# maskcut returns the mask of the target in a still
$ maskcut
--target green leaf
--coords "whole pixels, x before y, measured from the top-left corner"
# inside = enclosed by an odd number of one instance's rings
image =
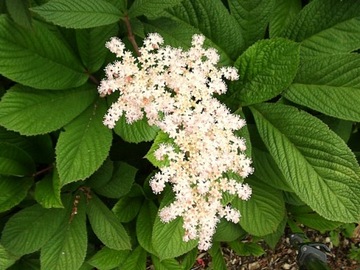
[[[360,210],[358,206],[360,202],[360,188],[359,167],[354,155],[342,139],[329,129],[323,122],[307,113],[287,105],[277,104],[259,104],[251,107],[260,135],[288,183],[300,199],[325,218],[335,221],[346,222],[356,222],[360,217]]]
[[[130,251],[128,250],[114,250],[109,248],[105,246],[98,252],[92,257],[88,260],[88,263],[94,267],[98,269],[105,270],[110,270],[123,264],[128,257],[129,257]]]
[[[0,124],[9,129],[18,132],[23,135],[35,135],[48,133],[59,129],[68,123],[81,113],[93,102],[96,96],[96,88],[87,84],[75,89],[52,91],[41,91],[20,85],[16,85],[6,92],[0,103]]]
[[[31,15],[29,11],[30,3],[30,1],[16,0],[6,0],[6,5],[8,12],[13,20],[18,24],[25,28],[30,29],[32,28],[32,20]]]
[[[271,187],[258,180],[253,176],[247,180],[253,191],[250,200],[244,201],[236,197],[232,200],[232,205],[239,210],[242,216],[240,220],[240,224],[242,228],[251,234],[257,236],[263,236],[276,231],[276,230],[283,219],[285,215],[285,204],[280,190]]]
[[[226,264],[220,247],[220,243],[219,242],[215,242],[209,251],[209,253],[212,259],[211,262],[212,269],[220,270],[224,270],[228,269]]]
[[[360,79],[359,75],[360,63],[360,55],[350,54],[348,55],[336,55],[317,57],[313,59],[304,60],[293,83],[284,93],[284,97],[295,103],[302,105],[331,116],[341,119],[360,122],[360,107],[358,103],[360,99]]]
[[[119,220],[114,213],[110,211],[104,203],[93,193],[91,198],[88,204],[87,210],[87,214],[92,228],[97,237],[108,247],[112,249],[118,250],[122,250],[131,249],[130,239],[127,233],[122,225]]]
[[[33,183],[33,178],[22,178],[11,176],[2,176],[1,174],[0,179],[0,213],[8,210],[17,205],[27,196],[28,192],[31,187]]]
[[[153,255],[151,255],[151,259],[154,266],[156,270],[183,270],[183,269],[179,262],[175,259],[174,258],[170,259],[161,260],[155,256]]]
[[[66,208],[68,213],[63,220],[63,222],[59,229],[41,250],[40,259],[41,265],[41,269],[64,270],[64,269],[71,270],[78,270],[83,263],[86,255],[87,247],[86,213],[85,206],[86,208],[86,200],[85,196],[76,196],[73,200],[73,205],[68,205]],[[76,203],[76,210],[72,209]],[[57,211],[61,209],[53,209]]]
[[[128,257],[124,264],[123,264],[121,269],[132,270],[145,270],[146,268],[147,253],[146,252],[141,246],[137,246],[136,249],[134,249]]]
[[[16,255],[22,256],[22,255],[31,253],[37,251],[45,245],[58,229],[65,214],[65,209],[45,209],[36,203],[35,205],[25,208],[12,216],[6,224],[2,234],[1,243],[7,250]],[[53,268],[44,268],[47,269],[55,269]]]
[[[30,156],[25,151],[18,147],[14,145],[8,143],[4,143],[0,142],[0,174],[4,175],[23,176],[31,176],[35,171],[35,166],[34,162]]]
[[[181,3],[183,1],[181,0],[165,0],[167,1],[161,0],[135,0],[128,12],[128,16],[132,18],[144,15],[148,17],[155,17],[159,16],[164,9],[169,8]]]
[[[41,6],[32,8],[30,9],[48,21],[61,26],[69,28],[88,28],[106,25],[114,23],[120,20],[121,16],[122,16],[121,11],[107,1],[103,0],[79,0],[75,1],[69,0],[52,0]]]
[[[272,233],[263,237],[265,241],[270,247],[271,249],[275,249],[276,246],[279,241],[284,234],[285,227],[287,222],[287,216],[285,216],[283,220],[279,225],[275,232]]]
[[[134,183],[137,170],[136,168],[123,162],[116,162],[114,165],[114,172],[110,181],[108,181],[104,186],[99,187],[93,189],[99,194],[111,198],[119,198],[126,195],[131,189],[133,183]]]
[[[126,123],[126,119],[124,115],[119,119],[114,129],[114,132],[121,137],[124,141],[132,143],[137,143],[147,141],[152,141],[156,136],[159,130],[159,128],[155,126],[151,126],[147,123],[147,119],[145,117],[142,119],[135,122],[131,124]]]
[[[290,85],[296,74],[299,62],[299,45],[291,41],[279,38],[267,40],[262,40],[256,43],[245,51],[235,62],[235,66],[239,71],[240,77],[238,81],[234,82],[230,85],[228,93],[226,97],[226,101],[236,108],[243,106],[262,102],[275,97]]]
[[[103,64],[109,51],[105,46],[106,41],[107,41],[112,37],[117,35],[118,29],[118,25],[116,24],[106,26],[98,27],[90,29],[82,29],[76,31],[76,39],[78,47],[79,52],[83,63],[89,72],[89,73],[93,73],[99,70]]]
[[[199,249],[195,248],[190,251],[185,254],[187,255],[182,256],[182,261],[183,270],[190,270],[194,265],[196,261],[198,254],[198,250]]]
[[[281,35],[281,34],[300,11],[302,7],[301,2],[301,0],[272,0],[274,1],[274,5],[271,16],[270,15],[269,32],[271,38],[276,37]]]
[[[157,215],[158,209],[154,202],[149,200],[145,200],[141,208],[137,218],[136,225],[136,233],[139,244],[148,252],[156,255],[156,252],[153,246],[152,241],[152,229]]]
[[[1,245],[0,246],[0,269],[7,269],[12,265],[16,262],[15,261],[19,259],[19,257],[14,255],[9,252]]]
[[[154,222],[152,237],[152,244],[158,255],[160,260],[173,258],[182,255],[191,250],[197,245],[197,241],[191,240],[187,242],[183,241],[183,238],[185,231],[182,226],[183,226],[183,221],[179,217],[172,221],[168,223],[163,223],[158,215],[157,215]],[[164,194],[165,195],[161,203],[160,208],[162,208],[173,200],[173,194],[170,192]]]
[[[121,222],[129,222],[134,219],[137,215],[142,205],[143,199],[144,198],[138,197],[130,197],[124,196],[126,197],[123,197],[116,203],[112,209],[112,210]]]
[[[60,191],[60,180],[58,174],[56,170],[54,170],[52,174],[48,174],[41,180],[36,183],[35,192],[35,199],[39,204],[45,208],[62,208],[64,207],[61,200]]]
[[[269,22],[275,0],[244,0],[240,1],[236,0],[230,0],[228,1],[231,14],[235,18],[241,29],[241,33],[244,39],[245,47],[246,48],[248,47],[258,40],[264,38],[265,32]]]
[[[292,23],[287,28],[283,36],[293,40],[302,42],[301,51],[303,56],[308,56],[321,53],[350,52],[356,49],[360,48],[359,42],[360,34],[359,26],[360,20],[359,18],[360,2],[358,1],[319,0],[313,1],[304,7]]]
[[[325,115],[321,115],[317,117],[322,121],[329,126],[329,128],[333,131],[346,142],[348,142],[351,136],[353,127],[353,122],[351,121],[347,121],[331,117]]]
[[[0,74],[16,82],[32,87],[40,89],[65,89],[82,85],[87,81],[88,77],[84,72],[84,69],[74,54],[59,36],[56,32],[51,31],[45,24],[35,21],[33,23],[33,32],[16,25],[6,16],[2,15],[0,18],[0,56],[1,60],[0,67]]]
[[[103,125],[102,120],[106,110],[105,100],[99,99],[79,116],[65,127],[65,131],[60,133],[56,148],[56,162],[62,186],[68,183],[87,178],[98,169],[107,157],[109,152],[112,141],[112,134],[110,130]]]
[[[189,25],[194,28],[199,30],[203,34],[214,44],[217,49],[227,56],[227,58],[235,60],[244,49],[245,47],[241,30],[234,17],[230,15],[228,11],[221,1],[217,1],[199,0],[195,1],[189,0],[183,0],[180,5],[170,9],[163,15],[182,22]]]
[[[170,138],[168,134],[161,131],[159,131],[151,147],[145,157],[146,158],[155,166],[158,167],[168,166],[169,164],[169,162],[167,158],[164,158],[164,160],[157,160],[154,154],[155,151],[159,148],[160,144],[170,144],[175,146],[174,144],[174,140]]]
[[[217,224],[216,232],[213,237],[213,241],[224,242],[228,242],[233,241],[247,233],[239,226],[239,224],[235,224],[227,221],[223,219]]]
[[[230,242],[228,243],[231,249],[235,251],[239,256],[253,256],[257,257],[263,255],[265,252],[261,246],[256,243],[250,242],[246,242],[246,243],[238,241],[233,241],[235,242]]]
[[[106,159],[104,163],[102,165],[90,178],[86,180],[86,186],[88,186],[94,189],[95,190],[104,186],[111,180],[113,173],[114,167],[113,163],[110,159]]]

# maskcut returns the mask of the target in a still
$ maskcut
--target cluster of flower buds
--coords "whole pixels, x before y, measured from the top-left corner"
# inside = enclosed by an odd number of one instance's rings
[[[237,69],[230,67],[217,67],[219,56],[215,49],[202,47],[205,39],[203,35],[193,35],[192,46],[187,50],[162,45],[164,40],[159,34],[153,33],[148,35],[139,51],[141,55],[137,57],[125,49],[125,45],[117,38],[112,38],[105,46],[120,59],[105,68],[106,76],[99,86],[99,94],[104,96],[119,90],[119,98],[109,109],[104,118],[104,124],[111,128],[115,126],[117,120],[124,114],[128,124],[130,124],[145,117],[150,125],[156,125],[169,136],[169,143],[160,143],[154,154],[155,158],[164,163],[150,181],[153,192],[157,194],[164,190],[166,183],[170,183],[175,195],[175,200],[160,210],[159,216],[163,222],[169,222],[178,217],[183,217],[184,241],[195,239],[199,241],[199,249],[206,250],[211,247],[212,237],[221,218],[237,223],[241,217],[239,211],[221,203],[224,192],[248,201],[251,195],[251,188],[246,184],[228,177],[228,175],[237,175],[244,178],[253,172],[251,161],[244,153],[246,148],[244,139],[235,135],[234,131],[241,129],[246,122],[237,115],[231,114],[227,107],[215,98],[213,94],[223,94],[228,89],[224,80],[238,80]]]

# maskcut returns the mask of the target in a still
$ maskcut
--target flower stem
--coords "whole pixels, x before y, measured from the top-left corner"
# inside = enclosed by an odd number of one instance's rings
[[[130,22],[128,15],[127,14],[124,18],[125,24],[127,29],[128,37],[128,38],[134,49],[137,56],[141,56],[141,54],[139,50],[139,48],[136,42],[134,34],[133,34]]]

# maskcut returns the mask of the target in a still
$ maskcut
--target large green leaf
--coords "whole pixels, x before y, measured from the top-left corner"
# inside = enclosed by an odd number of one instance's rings
[[[79,116],[65,127],[65,131],[60,134],[56,149],[56,161],[61,183],[62,186],[71,182],[87,178],[97,170],[105,160],[108,155],[112,141],[112,134],[110,130],[103,125],[102,120],[107,108],[104,100],[99,99]]]
[[[19,204],[26,196],[33,183],[33,178],[22,178],[11,176],[6,176],[0,175],[0,212],[4,212]]]
[[[123,264],[121,269],[132,270],[146,270],[147,253],[146,252],[141,246],[137,246],[131,253],[128,257],[124,264]]]
[[[265,32],[269,22],[275,0],[244,0],[240,1],[236,0],[228,0],[229,6],[231,13],[234,17],[238,23],[241,28],[241,33],[244,39],[245,47],[246,48],[248,47],[258,40],[264,38]]]
[[[129,222],[134,219],[137,215],[142,205],[143,199],[142,197],[134,197],[124,196],[116,203],[112,209],[113,213],[117,216],[120,222],[124,222],[125,223]]]
[[[48,174],[41,180],[36,183],[35,192],[35,198],[37,202],[45,208],[62,208],[64,207],[61,200],[61,196],[60,191],[61,191],[60,184],[60,180],[58,175],[57,170],[54,170],[52,174]]]
[[[80,55],[83,63],[90,73],[98,71],[104,63],[106,57],[109,51],[104,44],[112,37],[117,35],[118,29],[118,24],[112,24],[112,25],[93,28],[91,29],[82,29],[76,31],[76,39]]]
[[[157,215],[158,209],[154,202],[149,200],[145,200],[139,213],[137,218],[136,225],[136,232],[138,241],[141,246],[148,252],[156,255],[156,252],[153,246],[152,239],[152,229]]]
[[[16,146],[9,143],[0,142],[0,175],[27,176],[31,176],[35,171],[35,165],[33,159],[29,156],[27,152]]]
[[[85,83],[88,77],[84,72],[84,69],[74,54],[55,32],[51,31],[45,24],[35,21],[33,23],[33,32],[14,24],[7,16],[3,15],[0,18],[0,73],[4,76],[12,80],[31,87],[42,89],[65,89],[79,86]]]
[[[230,15],[228,11],[221,1],[217,1],[199,0],[195,1],[189,0],[183,0],[180,5],[170,9],[167,12],[164,16],[168,16],[174,20],[178,20],[197,29],[213,43],[217,49],[228,56],[229,59],[235,60],[244,49],[245,45],[243,39],[241,30],[234,17]]]
[[[130,125],[130,124],[126,123],[126,119],[124,115],[119,119],[114,129],[114,132],[120,136],[123,140],[132,143],[137,143],[145,141],[152,141],[156,136],[159,130],[159,128],[155,126],[151,126],[147,123],[147,119],[145,117],[142,119],[135,122]]]
[[[119,198],[126,195],[131,189],[133,183],[134,183],[137,170],[136,168],[123,162],[116,162],[114,165],[114,171],[110,181],[103,185],[93,189],[99,194],[111,198]]]
[[[284,89],[290,85],[296,74],[299,62],[299,46],[297,43],[281,38],[266,40],[262,40],[256,43],[245,51],[235,62],[235,67],[238,68],[240,77],[238,81],[232,83],[229,88],[228,95],[224,97],[229,104],[236,108],[243,106],[262,102],[270,99],[281,93]]]
[[[2,234],[1,243],[6,249],[12,253],[20,256],[34,252],[38,250],[45,245],[58,229],[65,215],[66,211],[63,209],[46,209],[37,204],[26,208],[13,215],[6,224]],[[46,268],[50,270],[54,268]]]
[[[167,1],[161,0],[135,0],[128,12],[129,17],[135,17],[139,16],[144,15],[148,17],[157,17],[163,10],[167,8],[172,7],[182,2],[182,0],[165,0]]]
[[[130,239],[127,233],[114,213],[110,211],[104,203],[94,194],[93,194],[88,204],[87,210],[87,214],[92,228],[97,237],[108,247],[112,249],[118,250],[122,250],[131,249]]]
[[[16,262],[15,261],[19,259],[19,257],[15,255],[14,255],[9,252],[0,244],[0,269],[7,269],[12,265]]]
[[[220,247],[220,243],[216,242],[215,242],[212,247],[209,251],[209,253],[212,259],[212,268],[218,270],[225,270],[227,269],[227,265],[226,264]]]
[[[213,237],[213,241],[222,242],[227,242],[234,241],[239,238],[239,237],[244,236],[247,234],[239,225],[229,221],[224,220],[223,218],[217,225],[216,232]]]
[[[98,269],[105,270],[110,270],[123,264],[128,257],[129,257],[130,251],[128,250],[114,250],[109,248],[105,246],[92,257],[88,260],[88,263]]]
[[[160,259],[153,255],[151,255],[151,259],[154,266],[156,270],[183,270],[183,268],[177,260],[173,258],[171,259],[160,260]]]
[[[280,190],[271,187],[258,180],[256,177],[252,176],[247,181],[251,187],[253,192],[250,200],[244,201],[236,197],[232,202],[232,205],[239,210],[242,216],[240,220],[240,225],[249,233],[256,236],[263,236],[276,231],[276,230],[283,219],[285,214],[285,204]]]
[[[359,16],[360,4],[360,0],[349,1],[327,0],[317,0],[310,3],[303,9],[289,26],[283,34],[283,36],[294,40],[302,42],[302,55],[309,56],[321,53],[348,52],[360,48],[359,40],[360,36],[360,21]]]
[[[360,96],[360,78],[359,74],[360,64],[360,55],[354,54],[348,54],[346,55],[336,55],[316,57],[317,58],[304,60],[293,83],[288,90],[284,91],[284,97],[295,103],[302,105],[331,116],[341,119],[360,122],[360,108],[359,104]]]
[[[31,15],[29,11],[30,3],[29,1],[17,0],[5,0],[8,12],[13,20],[18,24],[25,28],[30,29],[31,29],[32,25],[32,20]]]
[[[80,196],[78,197],[73,197],[73,201],[72,205],[66,205],[67,213],[60,227],[49,241],[42,247],[40,257],[41,269],[64,270],[78,270],[84,261],[87,249],[87,245],[86,214],[86,200],[85,196]],[[52,210],[63,210],[61,209],[49,209]]]
[[[271,38],[279,36],[284,30],[287,26],[294,18],[300,11],[302,7],[301,2],[301,0],[272,0],[274,1],[274,5],[272,13],[270,17],[269,29],[269,33]]]
[[[184,254],[193,249],[197,245],[197,241],[191,240],[187,242],[183,241],[183,238],[185,231],[182,226],[183,226],[183,220],[179,217],[172,221],[168,223],[163,223],[160,219],[158,214],[155,219],[153,227],[152,240],[152,245],[161,260],[166,259],[177,257]],[[171,192],[167,192],[164,197],[160,205],[160,209],[166,205],[172,200],[173,200],[173,196]]]
[[[323,122],[307,113],[290,106],[279,104],[260,104],[250,107],[261,137],[290,186],[299,197],[303,201],[325,218],[336,221],[347,222],[355,222],[360,219],[360,186],[359,167],[354,155],[342,139],[329,129]]]
[[[57,130],[67,124],[87,108],[94,100],[96,96],[96,88],[87,84],[78,88],[55,91],[41,91],[20,85],[16,85],[6,92],[0,103],[0,124],[8,129],[16,131],[24,135],[35,135],[48,133]]]
[[[70,0],[52,0],[39,7],[30,8],[31,10],[43,17],[48,21],[61,26],[71,28],[89,28],[111,24],[119,21],[122,15],[120,10],[105,0],[78,0],[74,1]]]

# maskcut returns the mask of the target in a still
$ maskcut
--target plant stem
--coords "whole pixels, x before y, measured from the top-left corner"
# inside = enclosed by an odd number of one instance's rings
[[[134,49],[137,56],[141,56],[141,54],[139,50],[139,48],[136,42],[134,34],[133,34],[129,18],[127,15],[124,18],[125,24],[127,29],[128,37],[128,38]]]

